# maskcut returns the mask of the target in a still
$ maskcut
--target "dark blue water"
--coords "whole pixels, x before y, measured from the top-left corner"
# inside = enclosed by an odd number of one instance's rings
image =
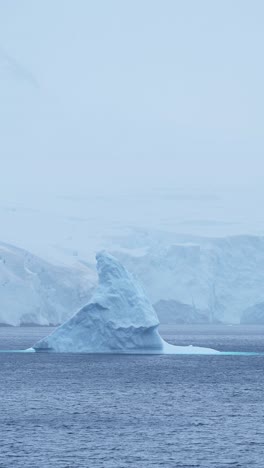
[[[264,467],[264,356],[108,356],[0,353],[0,467],[48,468],[75,467],[107,468],[144,467],[211,468]],[[175,330],[165,326],[163,333],[172,343],[211,346],[224,350],[245,351],[264,351],[264,340],[263,331],[257,327],[248,329],[236,327],[196,328],[180,327]],[[47,329],[36,328],[20,329],[2,328],[0,332],[0,347],[4,349],[25,348],[47,333]]]

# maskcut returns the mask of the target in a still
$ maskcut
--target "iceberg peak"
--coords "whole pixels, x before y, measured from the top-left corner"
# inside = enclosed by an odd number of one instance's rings
[[[104,250],[96,253],[97,266],[97,270],[99,279],[99,283],[101,283],[113,280],[115,278],[117,279],[123,277],[128,277],[129,275],[128,273],[121,263],[114,257],[108,253]]]

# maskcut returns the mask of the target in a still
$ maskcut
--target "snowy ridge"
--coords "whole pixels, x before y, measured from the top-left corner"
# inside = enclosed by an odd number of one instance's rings
[[[157,239],[153,233],[147,236],[133,235],[131,239],[126,237],[123,242],[128,248],[117,247],[111,249],[115,257],[130,271],[138,277],[151,303],[155,305],[161,323],[190,323],[219,322],[237,323],[241,322],[254,323],[263,322],[264,285],[264,237],[240,236],[221,238],[210,238],[179,236],[172,234],[167,238],[162,232]],[[70,257],[74,259],[67,268],[56,266],[22,249],[0,242],[0,324],[16,325],[33,323],[42,325],[61,324],[88,302],[97,281],[91,256],[84,247],[78,256]],[[90,252],[94,248],[89,245]]]
[[[186,347],[176,347],[164,342],[158,332],[159,320],[151,304],[145,295],[143,289],[133,276],[114,257],[102,251],[97,256],[97,267],[99,279],[98,288],[88,304],[46,338],[35,344],[33,348],[37,351],[94,353],[138,353],[149,354],[200,353],[216,353],[216,351],[204,348]]]
[[[171,301],[177,301],[182,304],[183,313],[184,304],[191,306],[195,310],[207,316],[208,320],[214,322],[221,321],[231,323],[239,323],[245,310],[260,303],[264,303],[264,237],[250,236],[238,236],[219,238],[192,237],[192,244],[188,238],[171,234],[167,240],[161,233],[158,239],[150,233],[145,244],[146,252],[141,256],[134,257],[132,248],[131,254],[120,252],[116,249],[114,253],[129,270],[138,276],[144,287],[148,296],[154,305],[163,299],[170,306]],[[170,310],[164,310],[164,316],[170,315]],[[162,311],[158,310],[161,318]],[[166,303],[162,302],[165,308]],[[175,307],[175,316],[177,312]]]
[[[71,316],[90,298],[93,286],[89,276],[89,272],[84,269],[57,267],[33,255],[26,251],[0,242],[0,323],[11,325],[36,324],[43,325],[56,324],[60,323]]]

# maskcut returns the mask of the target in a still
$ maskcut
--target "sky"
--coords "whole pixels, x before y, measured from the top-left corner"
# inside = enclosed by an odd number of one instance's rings
[[[262,185],[264,164],[263,153],[264,146],[263,121],[264,98],[263,29],[264,3],[260,0],[184,0],[96,0],[0,0],[0,124],[1,200],[19,202],[25,197],[34,201],[49,194],[58,197],[94,196],[93,214],[99,205],[101,216],[110,209],[108,204],[103,210],[98,200],[101,195],[112,201],[112,208],[128,193],[137,195],[128,208],[144,217],[140,204],[140,194],[161,208],[152,214],[154,220],[173,212],[174,206],[161,202],[169,199],[218,199],[219,194],[225,197],[219,215],[205,203],[193,215],[181,208],[181,219],[225,219],[225,211],[229,222],[245,210],[244,198],[252,197],[251,203],[247,202],[248,215],[263,194]],[[46,198],[45,210],[52,209],[51,199]],[[229,205],[236,195],[237,201],[230,212]]]

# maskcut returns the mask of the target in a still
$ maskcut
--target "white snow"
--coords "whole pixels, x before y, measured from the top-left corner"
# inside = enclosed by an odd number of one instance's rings
[[[28,324],[32,323],[42,325],[56,324],[60,323],[68,318],[87,302],[91,295],[93,285],[89,278],[89,271],[84,268],[65,268],[55,266],[21,249],[0,242],[0,323],[12,325]]]
[[[141,234],[133,231],[131,236],[118,237],[118,244],[113,237],[107,242],[100,239],[101,247],[107,247],[121,262],[126,268],[138,277],[149,299],[156,307],[160,302],[163,306],[157,308],[161,323],[175,323],[182,313],[182,321],[192,322],[197,320],[190,314],[190,321],[184,310],[197,311],[208,318],[230,323],[239,323],[245,312],[264,303],[264,237],[250,236],[238,236],[222,238],[208,238],[161,233],[157,234],[153,231]],[[0,323],[15,325],[23,323],[34,323],[43,325],[64,323],[74,313],[87,303],[91,296],[92,287],[97,283],[94,261],[91,261],[91,252],[95,247],[94,241],[88,240],[88,248],[80,247],[78,256],[68,267],[56,266],[24,250],[0,242]],[[250,320],[260,321],[254,313]],[[85,235],[86,229],[77,228]],[[175,322],[172,316],[175,305]],[[47,246],[51,245],[49,240]]]
[[[182,305],[186,304],[208,316],[209,319],[232,323],[239,323],[245,309],[264,302],[264,236],[237,236],[221,238],[192,237],[192,246],[187,236],[179,236],[171,234],[169,239],[163,232],[158,237],[154,232],[144,236],[147,240],[145,244],[146,253],[136,259],[131,248],[131,254],[120,252],[116,249],[112,252],[130,271],[138,276],[144,287],[149,298],[154,305],[160,301],[179,301]],[[135,247],[142,244],[139,235],[138,244],[135,244],[135,234],[133,240]],[[164,317],[168,316],[168,311],[164,310]],[[159,317],[162,323],[163,319],[160,311]],[[129,240],[125,239],[126,245]]]
[[[218,352],[211,349],[192,347],[179,347],[168,344],[161,338],[158,332],[159,321],[157,315],[139,283],[122,265],[118,260],[104,251],[97,255],[97,267],[99,279],[99,285],[90,302],[65,323],[59,327],[50,335],[33,346],[36,351],[70,352],[89,353],[127,353],[158,354],[190,354],[194,353],[209,354],[214,354]]]

